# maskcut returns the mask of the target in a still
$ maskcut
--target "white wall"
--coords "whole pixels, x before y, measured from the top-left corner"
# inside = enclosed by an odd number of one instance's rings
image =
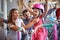
[[[10,0],[7,0],[7,12],[9,15],[9,11],[13,8],[17,8],[18,10],[18,7],[17,0],[11,0],[11,3]]]
[[[0,1],[0,18],[4,17],[3,16],[2,13],[3,15],[2,10],[2,4],[1,6],[2,2],[1,0]]]
[[[0,1],[0,12],[1,10],[1,0]]]

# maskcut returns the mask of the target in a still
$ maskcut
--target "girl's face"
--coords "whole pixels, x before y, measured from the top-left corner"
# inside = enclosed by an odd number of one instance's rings
[[[17,19],[19,15],[17,10],[16,10],[12,12],[12,19],[16,20]]]
[[[33,15],[34,17],[38,17],[39,15],[39,10],[37,9],[33,9],[33,13],[34,11]]]

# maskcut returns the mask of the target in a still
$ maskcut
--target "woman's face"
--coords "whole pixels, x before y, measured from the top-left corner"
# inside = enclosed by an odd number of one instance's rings
[[[17,10],[16,10],[12,12],[12,19],[16,20],[17,19],[19,15]]]
[[[38,17],[39,15],[39,10],[37,9],[33,9],[33,13],[34,11],[33,15],[34,17]]]

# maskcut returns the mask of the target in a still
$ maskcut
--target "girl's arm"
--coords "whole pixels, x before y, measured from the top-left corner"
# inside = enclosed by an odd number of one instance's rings
[[[13,29],[11,30],[18,31],[23,30],[22,27],[26,29],[28,29],[29,28],[37,22],[38,22],[38,19],[34,19],[26,25],[23,23],[21,24],[24,26],[20,27],[17,27],[17,26],[10,23],[8,24],[8,28]]]
[[[37,22],[40,20],[37,19],[33,19],[32,21],[27,24],[28,25],[22,26],[26,29],[28,29],[29,28]]]
[[[44,10],[45,8],[45,10],[43,14],[42,13],[41,17],[45,17],[47,14],[47,12],[48,0],[44,0],[46,1],[45,6]]]
[[[32,21],[27,24],[28,25],[22,26],[26,29],[27,29],[31,27],[33,24],[34,26],[34,21]]]
[[[20,27],[17,26],[12,24],[8,24],[8,28],[9,28],[15,31],[23,31],[21,30],[25,31],[25,29],[27,29],[31,27],[33,24],[34,26],[34,21],[30,22],[26,25],[25,25],[22,23],[24,26]]]
[[[22,25],[22,27],[15,26],[17,25],[9,24],[8,23],[8,28],[13,29],[11,30],[17,31],[24,30],[21,28],[23,27],[25,29],[27,29],[31,27],[34,23],[34,21],[30,22],[26,25],[25,26],[23,22]]]
[[[33,13],[33,10],[26,5],[24,1],[25,0],[23,0],[23,4],[27,10],[31,13]]]

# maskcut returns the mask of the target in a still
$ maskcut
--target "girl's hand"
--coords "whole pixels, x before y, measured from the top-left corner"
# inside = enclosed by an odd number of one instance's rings
[[[18,31],[26,33],[24,32],[26,32],[24,27],[19,27]]]
[[[26,9],[32,14],[33,12],[33,10],[27,5],[25,1],[27,0],[23,0],[23,4]]]
[[[39,18],[35,18],[34,20],[33,18],[34,23],[37,23],[39,20]]]

